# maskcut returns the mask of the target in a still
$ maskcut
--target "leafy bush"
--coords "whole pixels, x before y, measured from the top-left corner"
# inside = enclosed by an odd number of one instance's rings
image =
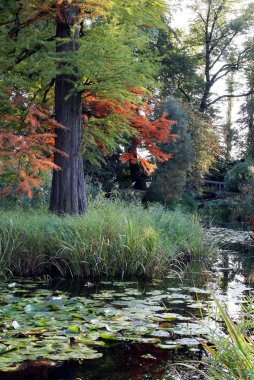
[[[169,97],[165,106],[164,111],[168,114],[168,118],[177,122],[173,126],[171,132],[176,135],[175,141],[170,140],[167,144],[162,144],[163,151],[172,155],[172,157],[167,161],[162,163],[158,163],[158,168],[153,177],[152,183],[147,192],[144,200],[150,202],[159,202],[168,206],[176,205],[181,199],[186,183],[187,172],[190,166],[193,152],[191,138],[188,132],[188,116],[186,112],[183,108],[180,103]]]
[[[229,223],[233,221],[236,217],[237,213],[236,211],[239,206],[239,199],[237,198],[228,198],[226,199],[220,199],[212,200],[208,202],[205,204],[203,209],[201,209],[200,213],[202,217],[203,220],[210,223],[214,222],[215,223]]]
[[[247,160],[245,161],[240,163],[236,165],[231,169],[228,171],[225,177],[226,185],[228,190],[230,191],[237,192],[241,192],[244,186],[254,183],[254,164],[251,160]]]
[[[252,215],[254,215],[254,183],[253,183],[243,187],[242,190],[241,194],[239,196],[239,202],[236,210],[235,213],[238,219],[242,220],[242,221],[246,220],[247,216]]]
[[[194,197],[186,193],[183,193],[182,199],[181,203],[180,203],[184,210],[191,212],[197,211],[198,205],[197,201],[194,198]]]

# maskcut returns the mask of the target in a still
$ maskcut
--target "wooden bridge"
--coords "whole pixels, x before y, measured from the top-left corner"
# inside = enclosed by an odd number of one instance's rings
[[[204,180],[204,186],[210,190],[215,191],[217,193],[221,193],[226,190],[226,183],[223,181],[222,181]]]

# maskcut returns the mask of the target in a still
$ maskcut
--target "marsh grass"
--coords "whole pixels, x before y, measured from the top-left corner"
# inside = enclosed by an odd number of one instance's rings
[[[254,379],[254,340],[248,335],[246,330],[253,329],[253,311],[254,301],[250,302],[250,307],[244,310],[245,314],[243,320],[238,324],[234,323],[224,308],[213,295],[217,308],[226,328],[226,336],[217,338],[212,345],[202,344],[209,354],[208,365],[208,374],[207,378],[211,380],[245,380]]]
[[[166,211],[160,206],[151,207],[147,210],[135,204],[126,203],[117,199],[113,201],[107,199],[99,198],[91,202],[88,213],[82,216],[70,216],[60,217],[41,211],[7,211],[1,210],[0,221],[0,272],[3,276],[11,273],[18,275],[27,275],[57,274],[62,276],[85,277],[91,278],[98,277],[120,277],[125,278],[133,276],[160,277],[167,273],[173,260],[183,253],[188,252],[195,258],[207,256],[212,249],[205,243],[199,222],[189,214],[185,214],[180,211]]]

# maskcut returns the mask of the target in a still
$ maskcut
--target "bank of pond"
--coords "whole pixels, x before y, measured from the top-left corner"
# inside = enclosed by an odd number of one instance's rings
[[[253,306],[250,298],[254,292],[253,263],[252,253],[239,253],[224,250],[217,254],[216,260],[209,270],[204,268],[199,260],[193,260],[188,269],[177,273],[171,272],[165,279],[146,281],[106,281],[95,282],[41,279],[13,278],[1,282],[1,310],[0,379],[87,379],[94,380],[100,378],[104,380],[155,379],[197,379],[208,378],[210,365],[206,352],[206,346],[215,348],[213,342],[224,340],[222,348],[226,345],[227,330],[221,320],[213,293],[220,303],[224,305],[233,320],[240,321],[243,307]],[[215,361],[215,365],[220,369],[220,363]],[[234,377],[241,379],[249,377]]]
[[[103,201],[91,207],[87,215],[60,217],[41,211],[2,211],[0,220],[1,278],[0,291],[0,380],[16,379],[93,380],[123,380],[246,379],[252,378],[253,370],[254,347],[252,338],[254,303],[254,261],[248,233],[213,228],[209,230],[203,228],[196,217],[178,210],[166,212],[163,208],[154,206],[146,210],[134,204],[130,205],[117,201]]]
[[[179,210],[173,211],[164,210],[162,206],[152,206],[147,209],[133,203],[130,204],[119,200],[112,201],[101,198],[98,202],[94,201],[90,206],[86,215],[80,216],[57,216],[44,211],[0,210],[0,274],[6,276],[12,275],[33,276],[44,275],[73,277],[78,278],[128,278],[132,276],[151,278],[156,277],[163,277],[169,270],[173,261],[184,256],[184,260],[191,260],[187,257],[208,257],[213,251],[211,244],[206,241],[200,224],[196,217]]]

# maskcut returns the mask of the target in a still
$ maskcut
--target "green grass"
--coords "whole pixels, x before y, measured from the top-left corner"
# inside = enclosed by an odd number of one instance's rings
[[[7,276],[11,274],[29,276],[34,275],[57,274],[62,276],[85,277],[89,278],[100,277],[120,277],[125,278],[133,276],[161,277],[169,271],[172,261],[183,253],[189,252],[194,257],[204,257],[212,250],[205,244],[200,223],[190,215],[179,211],[166,211],[161,207],[157,205],[146,210],[140,206],[117,200],[113,201],[101,198],[90,203],[88,214],[81,216],[70,216],[60,217],[41,211],[16,211],[0,210],[0,274]]]
[[[253,331],[253,311],[254,301],[250,302],[250,306],[248,311],[245,310],[245,316],[242,322],[238,324],[234,323],[226,311],[214,296],[215,304],[224,323],[227,333],[226,337],[218,337],[212,345],[207,345],[203,343],[203,345],[209,354],[208,365],[208,374],[207,378],[211,380],[219,380],[223,379],[228,380],[245,380],[254,379],[254,342],[252,338],[248,336],[245,330],[250,327]],[[251,324],[249,324],[248,318],[251,317]]]

